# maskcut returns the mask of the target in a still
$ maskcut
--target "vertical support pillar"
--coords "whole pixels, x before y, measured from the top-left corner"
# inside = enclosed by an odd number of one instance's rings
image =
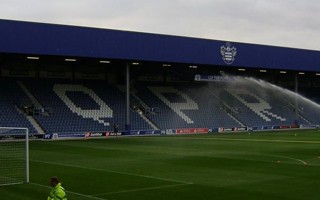
[[[295,124],[298,125],[299,123],[299,112],[298,97],[298,91],[299,93],[298,88],[298,74],[296,71],[295,76],[295,95],[296,93],[295,98]]]
[[[128,134],[130,134],[131,127],[130,118],[130,64],[128,63],[126,63],[126,122],[125,127],[127,135]]]
[[[29,183],[30,179],[29,170],[29,129],[24,129],[26,130],[25,137],[26,137],[25,140],[26,140],[25,143],[26,152],[25,153],[26,161],[25,165],[26,163],[26,183]]]

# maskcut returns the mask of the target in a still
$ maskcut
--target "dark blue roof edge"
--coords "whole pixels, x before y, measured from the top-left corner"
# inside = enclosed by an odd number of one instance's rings
[[[311,49],[294,47],[277,45],[267,44],[258,43],[242,42],[231,40],[224,40],[209,38],[205,38],[193,36],[182,36],[178,35],[161,33],[149,32],[137,31],[125,30],[108,28],[98,27],[85,26],[72,24],[64,24],[56,23],[44,22],[28,21],[20,20],[4,19],[0,19],[0,21],[16,22],[20,22],[34,24],[52,25],[54,26],[71,27],[75,28],[88,29],[110,31],[114,31],[126,33],[132,33],[143,34],[160,36],[164,36],[182,38],[186,38],[191,39],[208,41],[223,42],[228,42],[240,44],[251,45],[256,45],[268,47],[283,48],[288,49],[300,50],[309,51],[320,52],[320,50]]]
[[[37,22],[30,22],[10,20],[0,20],[0,52],[7,53],[71,56],[104,58],[126,60],[134,60],[179,63],[202,64],[216,66],[242,67],[255,68],[278,69],[312,71],[320,72],[320,51],[294,48],[236,42],[233,42],[228,49],[228,43],[224,41],[209,39],[160,34],[118,30],[70,25],[61,25]]]

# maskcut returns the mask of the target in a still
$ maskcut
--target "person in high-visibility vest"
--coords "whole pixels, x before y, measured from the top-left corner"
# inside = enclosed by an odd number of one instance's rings
[[[52,188],[47,199],[48,200],[67,200],[67,196],[64,188],[62,187],[60,182],[58,178],[56,177],[52,177],[50,180],[50,185]]]

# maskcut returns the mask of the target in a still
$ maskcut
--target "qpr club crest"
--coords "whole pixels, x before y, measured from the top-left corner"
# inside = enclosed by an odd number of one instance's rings
[[[227,42],[226,44],[222,46],[220,50],[222,57],[223,61],[228,65],[229,65],[233,64],[236,58],[237,53],[237,49],[233,46],[232,45],[230,42]]]

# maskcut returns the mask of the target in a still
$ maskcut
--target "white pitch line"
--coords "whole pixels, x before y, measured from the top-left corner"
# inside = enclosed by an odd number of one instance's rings
[[[192,185],[192,183],[188,184],[183,184],[167,185],[155,187],[152,187],[136,189],[129,190],[125,190],[114,192],[103,193],[99,194],[94,194],[90,196],[100,196],[114,194],[127,193],[132,192],[143,191],[150,190],[154,190],[166,188],[177,187],[181,186]]]
[[[283,143],[297,143],[314,144],[320,144],[320,141],[306,141],[288,140],[276,140],[258,139],[235,139],[217,138],[195,138],[189,137],[191,138],[185,137],[181,137],[181,139],[190,140],[213,140],[230,141],[244,141],[261,142],[266,142]]]
[[[25,182],[20,182],[16,183],[11,183],[5,184],[1,184],[1,186],[10,186],[23,184]]]
[[[104,198],[95,197],[91,195],[87,195],[79,193],[66,190],[66,192],[72,194],[77,195],[82,197],[91,198],[89,199],[104,200],[108,200]],[[51,187],[36,183],[34,183],[30,182],[29,184],[42,187],[50,189]]]
[[[300,162],[305,165],[308,165],[308,163],[300,159],[295,158],[291,157],[281,156],[276,155],[262,154],[255,154],[258,155],[267,156],[274,157],[283,158],[296,161]]]
[[[125,175],[132,176],[147,178],[152,179],[165,181],[174,182],[182,184],[192,184],[194,183],[182,181],[171,179],[164,178],[152,176],[146,175],[137,174],[125,172],[116,171],[112,170],[107,170],[94,168],[84,167],[75,165],[60,163],[54,162],[50,162],[38,160],[29,159],[31,160],[29,161],[42,163],[49,164],[63,166],[77,168],[81,169],[92,170],[96,171],[112,173]]]

